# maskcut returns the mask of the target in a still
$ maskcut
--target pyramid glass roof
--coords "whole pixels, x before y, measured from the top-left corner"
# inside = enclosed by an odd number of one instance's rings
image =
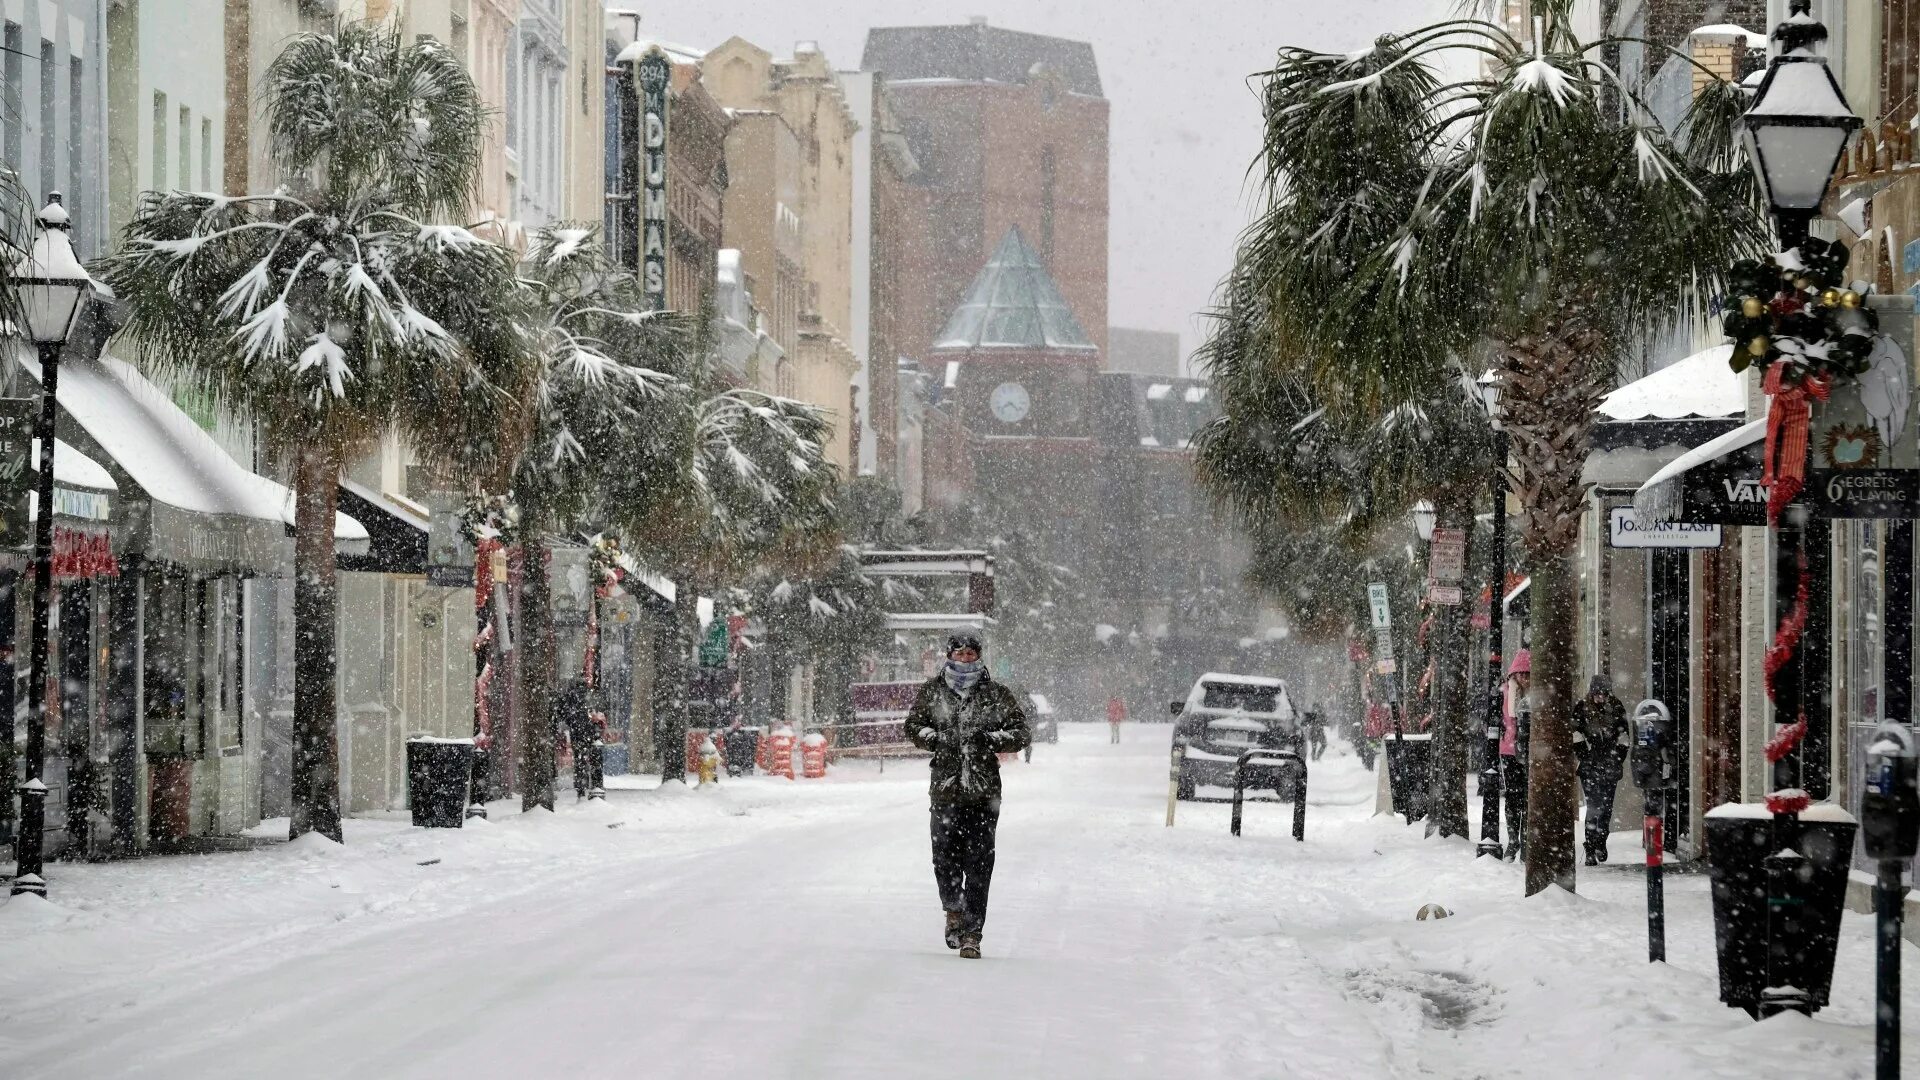
[[[934,349],[1003,348],[1093,350],[1097,348],[1075,318],[1038,254],[1026,243],[1017,226],[1009,229],[991,258],[974,279],[965,296],[935,340]]]

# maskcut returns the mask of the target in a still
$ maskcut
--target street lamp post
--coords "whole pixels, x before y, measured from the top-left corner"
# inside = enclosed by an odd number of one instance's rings
[[[49,193],[49,204],[38,214],[39,231],[29,252],[15,266],[12,283],[20,316],[37,349],[42,382],[41,409],[35,433],[39,443],[33,549],[33,589],[26,776],[21,793],[21,827],[16,848],[17,868],[11,893],[47,895],[42,870],[47,789],[42,778],[46,755],[46,703],[50,610],[53,486],[57,381],[60,352],[74,331],[92,280],[71,249],[69,217],[58,193]]]
[[[1499,860],[1503,854],[1500,826],[1501,807],[1500,744],[1504,726],[1501,691],[1504,673],[1503,637],[1504,625],[1505,553],[1507,537],[1505,469],[1509,443],[1499,413],[1500,379],[1491,371],[1479,380],[1477,385],[1494,434],[1494,464],[1489,480],[1492,508],[1491,558],[1489,562],[1489,684],[1481,776],[1482,812],[1481,836],[1476,847],[1476,857],[1489,854]]]
[[[1808,506],[1797,501],[1782,507],[1769,503],[1775,546],[1773,577],[1778,634],[1766,660],[1776,729],[1765,751],[1774,768],[1765,817],[1731,813],[1740,807],[1716,808],[1708,823],[1722,1000],[1762,1017],[1790,1009],[1810,1014],[1825,1003],[1831,974],[1846,861],[1842,850],[1852,846],[1853,823],[1802,820],[1810,796],[1803,789],[1803,737],[1813,719],[1808,717],[1810,663],[1800,636],[1806,616]],[[1863,121],[1852,113],[1820,50],[1828,32],[1810,15],[1810,0],[1792,0],[1789,17],[1771,34],[1777,50],[1738,128],[1774,220],[1780,249],[1790,252],[1804,245],[1847,143]],[[1775,476],[1776,486],[1790,483],[1786,476]],[[1764,897],[1764,913],[1752,909]],[[1775,443],[1769,434],[1769,463]]]

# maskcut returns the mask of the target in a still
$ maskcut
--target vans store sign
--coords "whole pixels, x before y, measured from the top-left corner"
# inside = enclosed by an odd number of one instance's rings
[[[1610,515],[1609,545],[1614,548],[1719,548],[1723,542],[1723,526],[1716,524],[1697,524],[1678,522],[1642,525],[1631,506],[1613,508]]]

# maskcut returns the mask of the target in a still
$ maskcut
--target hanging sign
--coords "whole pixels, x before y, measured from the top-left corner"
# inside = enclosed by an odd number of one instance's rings
[[[1874,297],[1871,302],[1882,317],[1882,331],[1875,336],[1865,373],[1836,381],[1826,402],[1815,402],[1808,434],[1809,465],[1803,498],[1815,518],[1920,518],[1920,418],[1911,363],[1912,300],[1904,297]]]
[[[1615,548],[1719,548],[1723,542],[1723,527],[1719,524],[1702,524],[1679,522],[1668,522],[1655,525],[1641,525],[1634,509],[1630,505],[1612,508],[1609,524],[1609,546]]]
[[[1368,583],[1367,588],[1372,627],[1377,630],[1384,630],[1391,626],[1389,595],[1386,583]]]
[[[1428,582],[1427,601],[1433,605],[1456,606],[1463,602],[1463,591],[1458,585],[1444,585],[1437,582]]]
[[[1430,543],[1430,577],[1433,581],[1448,585],[1460,582],[1465,575],[1466,537],[1464,530],[1448,528],[1435,528]],[[1455,589],[1456,598],[1448,603],[1459,603]]]
[[[642,184],[642,286],[649,310],[663,310],[667,305],[666,293],[668,216],[667,211],[667,162],[668,102],[672,65],[668,57],[657,46],[650,49],[636,64],[636,76],[642,100],[641,134]]]
[[[36,400],[31,398],[0,398],[0,547],[24,548],[29,545],[28,507],[32,475],[30,471]]]
[[[448,491],[434,491],[427,494],[425,501],[429,511],[428,556],[427,576],[430,583],[448,588],[474,585],[475,552],[466,535],[464,520],[465,499],[457,493]]]

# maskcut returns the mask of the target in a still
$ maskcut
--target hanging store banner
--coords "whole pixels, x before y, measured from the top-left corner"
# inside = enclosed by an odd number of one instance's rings
[[[1815,402],[1808,437],[1810,460],[1803,498],[1816,518],[1920,518],[1920,406],[1913,389],[1912,349],[1913,301],[1905,297],[1874,297],[1869,299],[1879,315],[1882,331],[1875,336],[1865,373],[1836,381],[1826,402]]]
[[[1723,526],[1719,524],[1704,524],[1680,522],[1670,522],[1653,525],[1643,525],[1631,505],[1612,508],[1609,524],[1609,547],[1617,548],[1717,548],[1723,545]]]
[[[1768,489],[1761,481],[1760,444],[1756,443],[1716,460],[1690,469],[1679,478],[1682,487],[1681,506],[1675,520],[1704,525],[1765,526]]]
[[[434,491],[427,494],[425,501],[429,511],[428,556],[427,576],[430,583],[445,587],[473,586],[474,582],[475,553],[466,535],[464,520],[465,499],[458,493],[447,491]]]
[[[667,166],[668,102],[672,65],[666,54],[656,46],[648,51],[636,64],[636,76],[642,100],[641,134],[642,146],[642,283],[649,310],[664,310],[667,305],[666,291],[668,218],[667,211]]]
[[[0,398],[0,548],[24,548],[30,544],[28,508],[32,484],[31,460],[36,398]]]
[[[1463,581],[1465,574],[1466,535],[1463,529],[1435,528],[1430,543],[1430,562],[1429,579],[1445,585],[1450,585]],[[1460,602],[1456,599],[1449,603]]]

